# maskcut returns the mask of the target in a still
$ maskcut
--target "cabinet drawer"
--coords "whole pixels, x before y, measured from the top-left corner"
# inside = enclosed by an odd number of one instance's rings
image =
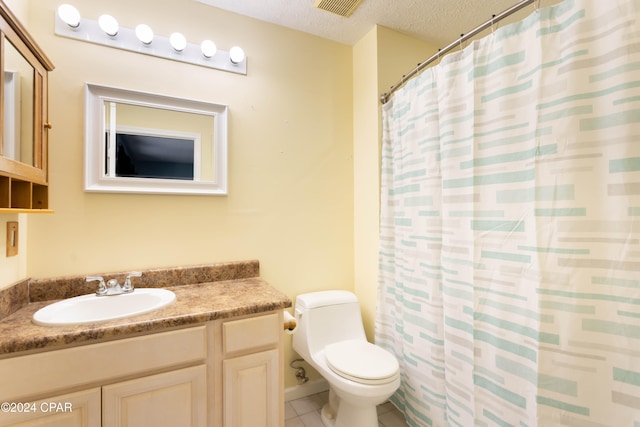
[[[243,319],[225,322],[222,326],[224,352],[229,353],[243,351],[258,348],[277,345],[279,341],[279,337],[282,332],[282,325],[280,321],[280,317],[278,313],[275,313],[266,315]]]
[[[0,387],[0,402],[17,398],[50,393],[58,390],[90,384],[100,383],[131,375],[138,375],[154,370],[203,361],[207,355],[205,326],[184,329],[58,350],[0,360],[0,377],[5,384],[12,384],[11,388]]]

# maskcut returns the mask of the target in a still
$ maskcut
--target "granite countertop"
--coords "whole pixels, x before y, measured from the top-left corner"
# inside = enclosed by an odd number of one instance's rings
[[[52,350],[71,344],[89,344],[93,341],[121,338],[142,333],[159,332],[165,329],[198,324],[217,319],[253,314],[291,307],[291,300],[259,277],[245,278],[166,287],[176,293],[176,301],[168,306],[152,312],[122,319],[105,322],[72,326],[38,326],[32,322],[32,316],[39,309],[55,301],[46,301],[32,302],[0,320],[0,358],[11,357],[13,353],[38,350]]]

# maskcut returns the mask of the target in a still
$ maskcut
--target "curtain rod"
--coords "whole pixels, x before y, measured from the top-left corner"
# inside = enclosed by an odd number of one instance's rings
[[[406,82],[430,64],[437,60],[442,56],[478,34],[479,33],[491,27],[501,20],[515,13],[533,3],[537,3],[536,10],[539,6],[540,0],[523,0],[497,15],[493,15],[491,19],[478,26],[466,34],[461,34],[461,37],[448,45],[445,48],[439,49],[437,53],[421,63],[415,68],[407,74],[403,76],[401,80],[391,87],[389,91],[381,95],[380,99],[383,104],[389,101],[392,94],[402,86]]]

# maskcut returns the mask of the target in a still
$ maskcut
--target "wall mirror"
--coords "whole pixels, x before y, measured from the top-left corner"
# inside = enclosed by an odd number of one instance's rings
[[[227,195],[227,125],[228,107],[224,105],[104,86],[88,83],[85,86],[85,191],[96,192],[216,195]]]
[[[3,155],[8,158],[32,166],[34,165],[34,87],[34,68],[13,45],[9,40],[4,39],[4,103],[5,109],[4,114]]]

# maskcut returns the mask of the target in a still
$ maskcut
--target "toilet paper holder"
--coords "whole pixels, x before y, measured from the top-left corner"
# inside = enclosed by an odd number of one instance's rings
[[[283,327],[285,331],[292,332],[293,332],[297,325],[295,318],[289,313],[286,311],[284,311],[284,323]]]

